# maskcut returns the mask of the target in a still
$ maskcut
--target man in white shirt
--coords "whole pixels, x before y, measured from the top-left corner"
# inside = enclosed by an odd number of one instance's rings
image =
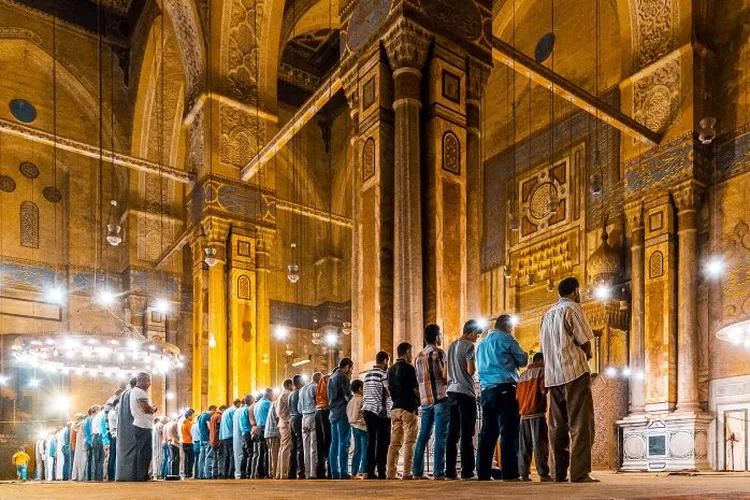
[[[153,417],[157,410],[156,406],[152,405],[147,392],[151,385],[151,379],[148,373],[142,372],[137,375],[136,385],[130,392],[130,409],[133,417],[134,435],[136,445],[135,478],[136,481],[148,481],[148,472],[152,454],[152,439]]]
[[[117,433],[118,421],[118,408],[120,395],[122,392],[122,388],[117,391],[110,410],[107,414],[107,423],[110,435],[110,450],[108,463],[106,464],[107,470],[107,474],[109,481],[115,481],[116,461]]]
[[[546,312],[542,320],[540,331],[540,343],[545,362],[544,380],[549,392],[549,436],[555,465],[554,480],[558,482],[567,481],[567,470],[570,463],[570,482],[599,482],[591,476],[591,450],[594,439],[594,413],[588,360],[592,357],[591,345],[594,335],[590,325],[580,304],[579,284],[576,278],[570,277],[561,281],[558,287],[559,301]]]

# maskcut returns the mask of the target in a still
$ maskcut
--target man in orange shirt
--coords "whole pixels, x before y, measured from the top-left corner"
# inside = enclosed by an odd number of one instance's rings
[[[533,451],[537,473],[542,483],[552,481],[548,464],[549,453],[548,430],[546,418],[547,404],[544,377],[544,357],[540,352],[533,355],[532,362],[524,373],[520,375],[517,390],[517,399],[519,404],[520,424],[518,457],[520,477],[521,481],[529,481],[531,457]]]
[[[219,437],[219,433],[222,416],[227,407],[226,405],[221,405],[218,410],[211,417],[209,424],[209,436],[210,448],[207,457],[206,468],[211,474],[210,479],[219,479],[219,465],[217,457],[221,444]]]
[[[324,375],[317,384],[316,399],[316,414],[315,418],[316,430],[317,459],[316,472],[316,477],[321,478],[327,477],[329,479],[331,478],[330,471],[330,465],[328,461],[328,457],[331,440],[331,427],[329,417],[330,413],[327,388],[330,375]]]
[[[188,409],[185,413],[185,418],[182,424],[181,430],[182,444],[184,455],[184,464],[183,469],[185,478],[191,478],[193,469],[194,455],[192,433],[192,429],[194,413],[194,409]]]

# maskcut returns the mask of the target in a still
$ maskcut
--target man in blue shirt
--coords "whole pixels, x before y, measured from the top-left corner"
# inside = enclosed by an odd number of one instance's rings
[[[200,451],[198,461],[198,474],[196,474],[196,479],[211,479],[212,477],[211,471],[207,464],[207,459],[210,447],[210,437],[209,424],[211,417],[216,411],[216,405],[210,405],[207,411],[200,415],[198,419],[197,425],[200,438]]]
[[[476,351],[476,361],[481,391],[480,402],[482,409],[482,424],[478,445],[479,451],[478,480],[489,480],[491,475],[491,465],[496,443],[499,435],[501,444],[502,480],[515,480],[519,479],[518,462],[519,408],[516,396],[516,388],[518,381],[518,369],[525,366],[528,361],[528,355],[521,347],[513,335],[512,317],[504,313],[496,320],[495,327],[478,345]]]
[[[253,395],[247,395],[244,399],[244,403],[237,413],[237,417],[239,420],[239,427],[242,438],[242,452],[240,469],[241,469],[240,479],[248,479],[251,477],[253,450],[253,441],[252,424],[249,413],[255,401]]]
[[[273,389],[267,388],[262,398],[254,404],[254,415],[257,427],[257,433],[255,437],[255,447],[253,459],[253,479],[268,479],[268,449],[265,437],[265,429],[273,396]]]
[[[349,358],[342,358],[339,363],[339,369],[333,373],[328,381],[327,388],[330,412],[331,433],[332,437],[329,453],[329,457],[332,479],[349,479],[348,464],[348,454],[350,443],[350,427],[346,411],[348,402],[353,396],[350,383],[350,379],[353,369],[353,361]]]
[[[234,415],[241,403],[241,399],[235,399],[232,406],[226,409],[223,413],[220,426],[219,437],[221,444],[219,450],[219,476],[228,479],[233,477],[235,468],[233,452],[233,421]]]

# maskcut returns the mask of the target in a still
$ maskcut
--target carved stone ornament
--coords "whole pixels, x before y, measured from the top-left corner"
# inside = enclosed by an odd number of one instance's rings
[[[203,44],[199,36],[199,22],[188,0],[166,0],[165,4],[173,23],[174,28],[182,59],[187,85],[187,107],[191,108],[196,101],[200,92],[201,76],[201,70],[203,66]]]
[[[46,200],[52,203],[59,203],[62,199],[62,195],[59,189],[55,187],[51,186],[46,186],[43,190],[42,194]]]
[[[38,167],[33,163],[27,161],[21,163],[19,167],[20,173],[25,177],[29,179],[35,179],[39,176],[40,172]]]
[[[12,177],[3,174],[0,178],[0,191],[11,193],[16,189],[16,184]]]
[[[692,182],[688,182],[674,188],[671,192],[676,207],[678,212],[689,211],[693,211],[697,210],[703,191],[701,187],[697,184]]]
[[[665,131],[671,124],[677,116],[679,109],[681,87],[680,83],[681,73],[680,59],[676,58],[665,62],[655,70],[639,78],[634,85],[633,100],[634,118],[651,130],[659,132]]]
[[[677,0],[629,0],[629,10],[631,14],[632,46],[634,71],[642,68],[655,61],[673,49],[679,22]]]
[[[626,204],[624,208],[626,217],[625,219],[628,228],[630,232],[643,227],[643,202],[639,200]]]
[[[384,39],[385,48],[393,70],[406,67],[416,68],[421,70],[425,62],[431,41],[430,35],[420,27],[409,22],[407,20],[401,19],[392,26]]]

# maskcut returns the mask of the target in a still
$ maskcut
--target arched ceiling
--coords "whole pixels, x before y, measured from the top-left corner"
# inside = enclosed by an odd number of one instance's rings
[[[496,36],[534,59],[537,45],[545,34],[554,33],[555,42],[552,55],[542,63],[558,74],[594,95],[616,86],[622,80],[623,52],[630,49],[621,40],[621,17],[616,0],[554,0],[554,13],[552,9],[552,0],[501,0],[496,6],[497,13],[492,24]],[[550,91],[532,84],[529,88],[529,79],[500,64],[496,64],[491,74],[486,93],[487,131],[488,157],[493,156],[512,144],[547,126],[551,118]],[[558,118],[574,110],[569,103],[559,98],[554,98],[554,118]],[[599,27],[596,21],[597,4],[599,11]],[[515,106],[515,127],[513,120],[513,106]],[[600,54],[597,59],[597,41]]]

